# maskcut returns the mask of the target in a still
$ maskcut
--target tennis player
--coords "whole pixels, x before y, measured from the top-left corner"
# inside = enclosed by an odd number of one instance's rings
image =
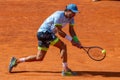
[[[75,32],[74,29],[74,16],[75,16],[77,12],[78,14],[78,9],[76,5],[77,4],[68,4],[65,9],[64,11],[57,11],[55,12],[46,19],[40,27],[37,32],[38,44],[38,51],[36,55],[34,55],[30,56],[17,59],[18,58],[12,57],[9,65],[9,71],[11,74],[13,67],[14,67],[20,63],[25,62],[42,61],[44,59],[45,55],[46,54],[48,50],[50,45],[52,45],[60,49],[61,56],[63,68],[62,75],[64,76],[69,75],[73,75],[73,73],[69,67],[68,68],[67,59],[67,48],[66,44],[57,37],[56,34],[57,33],[62,37],[68,40],[72,43],[72,45],[77,47],[81,47],[81,44],[77,37]],[[69,28],[70,36],[68,35],[64,32],[63,32],[62,28],[64,28],[66,24],[69,24]]]

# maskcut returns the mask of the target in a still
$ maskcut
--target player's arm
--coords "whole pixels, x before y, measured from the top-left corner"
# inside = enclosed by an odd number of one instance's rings
[[[70,24],[69,25],[69,32],[75,42],[79,42],[78,38],[77,37],[74,29],[74,25]]]
[[[79,43],[80,43],[80,42],[76,34],[74,28],[74,23],[75,25],[74,20],[74,19],[73,17],[69,23],[69,32],[72,37],[74,42]]]
[[[59,15],[55,17],[54,22],[56,30],[61,37],[65,38],[70,41],[72,41],[72,37],[66,34],[62,29],[62,25],[60,21],[60,19],[61,19]]]
[[[82,46],[76,34],[74,29],[74,25],[70,24],[69,25],[69,32],[72,37],[72,44],[78,47],[82,47]]]
[[[56,28],[58,33],[61,37],[65,38],[70,41],[72,41],[73,38],[65,33],[62,29],[62,25],[56,25]]]
[[[62,25],[55,25],[58,33],[60,36],[64,38],[66,35],[67,34],[63,31],[62,30]]]

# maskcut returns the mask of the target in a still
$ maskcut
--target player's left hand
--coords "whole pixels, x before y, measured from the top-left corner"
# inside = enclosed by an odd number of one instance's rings
[[[82,48],[82,46],[80,42],[77,42],[76,45],[76,47],[81,48]]]
[[[82,46],[80,42],[76,42],[72,40],[73,41],[71,41],[73,46],[75,46],[79,48],[82,48]]]

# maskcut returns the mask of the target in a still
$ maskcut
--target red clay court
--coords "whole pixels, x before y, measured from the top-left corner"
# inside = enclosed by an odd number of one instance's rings
[[[104,1],[92,2],[92,0],[55,0],[57,1],[51,0],[0,0],[0,67],[0,80],[54,80],[106,80],[120,80],[120,26],[120,2],[118,1]],[[80,13],[76,15],[75,20],[76,21],[75,28],[77,35],[81,41],[82,44],[86,46],[97,45],[102,47],[106,49],[107,53],[107,58],[100,62],[92,61],[84,52],[84,51],[74,47],[65,39],[61,38],[68,46],[68,61],[69,65],[72,70],[77,72],[78,74],[77,76],[65,77],[61,76],[61,72],[62,68],[59,50],[55,47],[51,46],[43,62],[22,63],[15,68],[13,69],[14,73],[8,73],[8,65],[11,57],[14,56],[18,58],[31,55],[36,54],[37,50],[37,40],[36,36],[37,30],[44,20],[51,14],[55,11],[58,10],[64,10],[65,6],[70,3],[74,3],[77,4],[80,11]],[[64,31],[68,33],[67,28],[68,30],[68,26],[64,27]]]

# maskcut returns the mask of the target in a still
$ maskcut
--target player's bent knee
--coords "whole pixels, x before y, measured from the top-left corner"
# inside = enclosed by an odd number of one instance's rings
[[[49,48],[43,47],[38,47],[38,52],[36,58],[37,61],[42,61],[43,60],[48,49]]]
[[[36,56],[36,60],[39,61],[43,61],[45,54],[40,54]]]
[[[61,50],[66,50],[66,44],[64,42],[61,46]]]
[[[40,57],[36,57],[36,60],[39,61],[43,61],[43,58]]]
[[[67,55],[66,50],[67,52],[66,45],[67,44],[63,44],[61,47],[60,51],[61,53],[61,58],[65,57]]]

